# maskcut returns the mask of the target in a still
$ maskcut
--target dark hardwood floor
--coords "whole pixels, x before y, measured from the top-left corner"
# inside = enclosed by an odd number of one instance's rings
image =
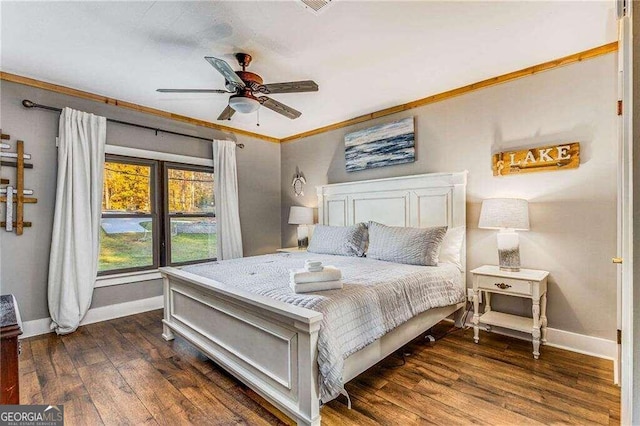
[[[619,424],[619,389],[612,384],[612,362],[549,347],[543,347],[541,358],[536,361],[531,357],[531,344],[499,335],[482,333],[480,345],[473,344],[471,331],[459,331],[442,338],[432,348],[418,339],[405,348],[411,353],[403,366],[401,356],[391,356],[347,385],[353,409],[348,410],[342,398],[327,404],[321,411],[323,424],[331,425],[493,424],[511,425],[564,423],[585,424]],[[23,340],[20,361],[21,403],[64,404],[66,424],[98,425],[103,424],[247,424],[256,425],[292,423],[276,409],[222,370],[180,338],[166,343],[161,337],[161,310],[81,327],[76,333],[60,337],[51,334]],[[441,324],[434,329],[434,334],[441,334],[449,328],[449,324]]]

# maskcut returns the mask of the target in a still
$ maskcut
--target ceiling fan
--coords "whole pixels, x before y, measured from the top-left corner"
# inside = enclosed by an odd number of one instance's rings
[[[218,71],[224,76],[226,90],[220,89],[156,89],[160,93],[234,93],[230,96],[228,105],[216,119],[221,120],[230,120],[236,111],[240,113],[248,113],[255,112],[261,105],[289,118],[294,119],[298,118],[302,113],[263,94],[310,92],[318,91],[318,85],[312,80],[290,82],[263,84],[262,76],[245,70],[252,61],[251,55],[244,53],[238,53],[234,55],[243,71],[234,71],[226,61],[213,57],[204,57]]]

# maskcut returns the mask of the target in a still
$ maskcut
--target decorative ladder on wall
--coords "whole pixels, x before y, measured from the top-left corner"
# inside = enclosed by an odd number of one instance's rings
[[[33,195],[33,190],[24,188],[24,168],[33,168],[32,164],[25,163],[24,159],[31,159],[30,155],[24,153],[24,142],[20,140],[16,142],[16,153],[1,151],[3,150],[10,149],[10,145],[1,141],[10,140],[10,136],[6,134],[2,134],[0,129],[0,158],[6,158],[15,159],[15,161],[0,161],[0,166],[16,167],[16,186],[14,187],[9,179],[0,178],[0,184],[5,186],[0,189],[0,202],[6,203],[6,217],[5,221],[0,222],[0,227],[4,227],[7,232],[14,232],[18,235],[23,235],[23,228],[32,226],[31,222],[24,222],[24,204],[36,203],[38,199],[31,197],[25,197],[25,195]],[[15,216],[14,213],[14,203],[15,205]]]

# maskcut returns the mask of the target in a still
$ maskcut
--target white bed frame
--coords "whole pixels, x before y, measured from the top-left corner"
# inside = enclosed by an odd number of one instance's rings
[[[301,425],[320,425],[320,405],[318,383],[317,344],[321,313],[250,293],[174,268],[161,268],[164,284],[164,304],[163,337],[172,341],[175,333],[183,337],[217,363]],[[318,187],[319,222],[328,225],[347,225],[372,220],[389,225],[421,227],[444,225],[452,227],[465,226],[466,172],[429,174],[329,185]],[[458,323],[464,310],[464,303],[429,310],[413,318],[376,341],[348,357],[345,362],[343,379],[346,383],[453,313]],[[462,258],[465,265],[464,244]]]

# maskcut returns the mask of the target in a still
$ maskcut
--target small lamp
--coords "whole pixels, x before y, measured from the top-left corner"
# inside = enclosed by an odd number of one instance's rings
[[[497,240],[499,259],[499,265],[501,270],[516,272],[520,270],[519,237],[515,230],[529,230],[529,223],[528,202],[522,199],[496,198],[484,200],[482,204],[481,212],[478,226],[482,229],[499,229],[497,236]]]
[[[298,247],[303,248],[307,247],[309,242],[309,232],[308,225],[313,224],[313,208],[300,206],[290,206],[289,220],[288,223],[291,224],[298,225],[297,232]]]

